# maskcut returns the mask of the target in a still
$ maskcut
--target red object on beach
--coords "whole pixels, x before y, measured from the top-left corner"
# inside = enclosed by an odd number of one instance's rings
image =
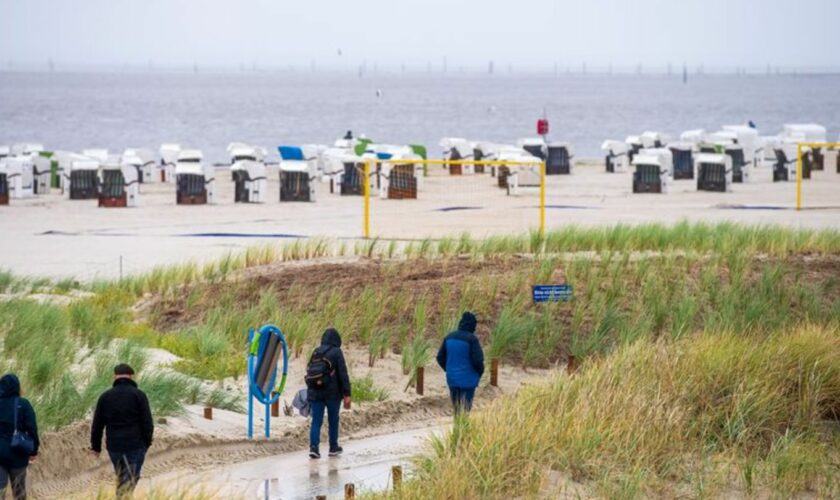
[[[543,136],[548,134],[549,130],[549,121],[545,118],[540,118],[537,122],[537,134]]]

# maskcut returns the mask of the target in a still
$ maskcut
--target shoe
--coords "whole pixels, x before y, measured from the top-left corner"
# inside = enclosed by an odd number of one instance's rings
[[[314,447],[311,447],[309,453],[309,457],[312,459],[320,459],[321,457],[320,453],[318,449]]]
[[[342,454],[343,450],[343,448],[339,446],[339,447],[330,449],[329,454],[330,457],[336,457]]]

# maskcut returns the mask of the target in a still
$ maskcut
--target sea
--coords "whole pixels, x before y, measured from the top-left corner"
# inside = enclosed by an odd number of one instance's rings
[[[264,72],[66,71],[40,72],[0,71],[0,144],[36,141],[50,150],[79,151],[86,148],[106,148],[115,153],[127,147],[158,148],[161,143],[171,142],[202,150],[209,162],[227,162],[226,147],[232,141],[262,145],[274,153],[277,146],[309,143],[330,144],[349,130],[356,136],[364,135],[377,142],[397,144],[425,143],[432,157],[440,156],[440,138],[453,137],[508,143],[536,134],[536,121],[544,115],[550,122],[549,140],[571,143],[578,158],[601,158],[600,143],[654,129],[676,137],[684,130],[702,128],[712,132],[724,125],[754,122],[762,135],[776,135],[785,123],[819,123],[829,130],[829,140],[837,140],[840,133],[840,74],[690,74],[684,82],[683,75],[591,74],[498,74],[460,73],[358,74],[346,72]]]

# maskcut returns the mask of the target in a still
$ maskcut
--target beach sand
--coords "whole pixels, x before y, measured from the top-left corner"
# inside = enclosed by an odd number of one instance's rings
[[[350,245],[363,234],[363,201],[361,197],[330,195],[328,184],[319,184],[315,203],[280,203],[276,169],[269,172],[269,201],[264,204],[233,204],[233,186],[228,170],[217,169],[217,204],[202,206],[176,206],[174,184],[142,184],[139,208],[99,209],[95,200],[67,201],[56,193],[25,200],[11,200],[11,205],[0,208],[0,267],[24,275],[81,279],[112,278],[150,270],[154,266],[192,261],[209,261],[256,244],[281,242],[298,237],[324,237],[347,240]],[[610,224],[675,223],[681,220],[715,222],[727,221],[751,224],[775,224],[795,228],[840,228],[840,175],[831,170],[813,172],[813,178],[804,182],[803,196],[805,211],[795,212],[795,182],[736,184],[730,193],[697,192],[694,180],[675,181],[669,194],[631,194],[631,173],[607,174],[601,161],[582,162],[572,175],[548,177],[546,192],[546,225],[549,230],[568,225],[597,226]],[[371,200],[371,233],[372,237],[412,239],[469,233],[474,237],[525,232],[539,226],[539,189],[525,189],[518,196],[507,196],[488,175],[451,177],[432,166],[432,175],[426,178],[418,200]]]

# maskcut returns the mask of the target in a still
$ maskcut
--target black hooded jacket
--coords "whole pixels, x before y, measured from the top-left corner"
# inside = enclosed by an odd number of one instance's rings
[[[333,328],[329,328],[324,333],[322,337],[321,344],[312,354],[319,353],[329,360],[334,369],[329,378],[326,387],[320,390],[308,390],[308,401],[323,401],[340,399],[351,396],[351,384],[342,350],[340,348],[342,343],[340,333]]]
[[[15,429],[14,418],[14,402],[17,397],[18,410],[17,430],[29,433],[33,437],[35,446],[33,456],[37,455],[40,443],[38,435],[35,411],[27,399],[20,397],[20,382],[15,374],[6,374],[0,380],[0,466],[17,469],[27,467],[30,457],[10,449],[11,438]]]
[[[112,388],[104,392],[98,400],[94,414],[91,429],[91,449],[96,452],[101,452],[103,430],[107,429],[106,440],[106,447],[109,452],[129,452],[141,449],[147,449],[152,445],[154,425],[147,397],[144,392],[138,389],[136,382],[127,378],[115,379]]]

